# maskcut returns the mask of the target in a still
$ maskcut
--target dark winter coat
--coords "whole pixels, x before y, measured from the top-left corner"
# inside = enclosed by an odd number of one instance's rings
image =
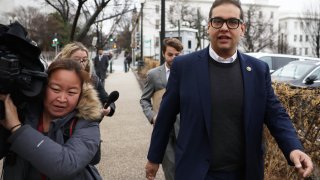
[[[56,119],[51,122],[49,131],[47,136],[36,130],[40,116],[42,113],[42,102],[39,102],[38,105],[29,106],[26,113],[24,125],[11,135],[1,127],[0,133],[0,157],[1,159],[8,154],[8,147],[11,153],[15,154],[15,162],[11,165],[8,156],[4,159],[4,180],[14,180],[37,179],[41,179],[40,172],[46,176],[49,180],[87,180],[94,179],[87,168],[90,168],[92,172],[97,172],[94,166],[89,165],[90,161],[92,160],[98,149],[100,141],[100,133],[98,121],[95,121],[101,117],[101,106],[96,92],[91,85],[86,84],[83,89],[79,103],[74,111],[61,118]],[[73,130],[72,136],[66,140],[64,137],[65,129],[70,127],[67,123],[75,118],[76,116],[78,120]],[[100,176],[95,178],[101,179]]]
[[[106,77],[106,75],[109,63],[109,57],[106,55],[102,55],[101,59],[99,61],[99,56],[97,55],[94,59],[94,66],[97,76],[101,79],[105,79]]]

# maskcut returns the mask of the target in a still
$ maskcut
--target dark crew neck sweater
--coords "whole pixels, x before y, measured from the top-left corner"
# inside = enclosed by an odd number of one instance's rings
[[[231,63],[220,63],[212,59],[209,59],[209,71],[211,87],[211,98],[212,106],[211,113],[212,117],[211,121],[212,127],[211,126],[212,136],[211,140],[212,146],[212,151],[210,171],[232,171],[242,169],[244,162],[244,138],[243,105],[243,82],[240,64],[238,59]]]

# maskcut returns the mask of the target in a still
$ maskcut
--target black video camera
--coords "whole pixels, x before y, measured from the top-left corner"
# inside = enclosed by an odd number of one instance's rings
[[[0,94],[10,94],[14,104],[17,106],[18,111],[25,108],[28,101],[38,96],[42,92],[45,83],[47,79],[47,75],[45,72],[45,68],[44,64],[40,61],[40,50],[37,46],[33,45],[27,37],[27,33],[23,26],[16,22],[7,26],[0,24]],[[5,114],[4,105],[2,101],[0,101],[0,120],[5,119]]]

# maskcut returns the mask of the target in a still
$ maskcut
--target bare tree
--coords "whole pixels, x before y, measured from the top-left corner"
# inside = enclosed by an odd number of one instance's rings
[[[266,48],[270,48],[270,49],[274,46],[275,42],[275,36],[276,34],[273,29],[273,22],[271,19],[267,19],[263,17],[262,16],[259,12],[260,7],[254,4],[249,5],[249,6],[248,10],[244,12],[245,14],[246,31],[245,32],[241,45],[245,52],[258,52],[265,49]]]
[[[130,27],[131,23],[129,18],[125,18],[127,19],[124,19],[120,22],[119,26],[121,26],[122,31],[119,32],[117,39],[118,46],[124,49],[130,50],[131,48],[131,42],[129,41],[131,38],[131,32]]]
[[[285,28],[283,26],[279,25],[278,34],[278,42],[277,46],[273,47],[276,48],[277,52],[281,54],[294,54],[294,52],[292,52],[292,47],[291,49],[288,43],[287,36],[285,33],[285,29],[284,31]]]
[[[201,21],[205,19],[203,15],[200,13],[200,9],[192,6],[187,3],[189,1],[175,1],[174,4],[175,4],[174,9],[172,5],[170,8],[168,13],[167,11],[168,16],[168,20],[171,25],[176,27],[178,26],[191,28],[199,30],[197,34],[196,32],[197,44],[196,49],[194,50],[198,50],[201,46],[200,41],[201,43],[201,39],[205,39],[207,35],[206,34],[202,29],[201,22]]]
[[[107,44],[110,37],[116,30],[121,20],[123,15],[128,12],[132,11],[133,8],[129,10],[130,3],[132,3],[132,0],[122,1],[114,1],[113,8],[108,8],[109,12],[105,11],[107,6],[111,0],[77,0],[76,4],[74,0],[45,0],[47,4],[53,7],[61,16],[66,25],[71,26],[71,27],[68,32],[70,32],[69,41],[73,41],[74,40],[83,42],[88,35],[93,36],[93,34],[89,32],[92,25],[94,30],[95,35],[98,39],[96,47],[102,47]],[[103,21],[109,20],[112,19],[113,23],[110,22],[111,26],[107,35],[103,34],[102,30],[104,25]],[[68,23],[72,21],[72,25]]]
[[[48,50],[50,47],[51,39],[47,37],[50,37],[52,33],[53,35],[55,30],[53,25],[53,29],[52,27],[52,22],[50,25],[50,20],[49,16],[40,12],[38,8],[32,7],[23,7],[21,6],[17,8],[12,12],[5,14],[5,16],[10,17],[16,17],[14,18],[25,27],[28,32],[28,34],[29,38],[36,42],[41,49]]]
[[[110,1],[111,0],[94,0],[94,5],[93,12],[89,17],[88,12],[86,15],[88,18],[86,22],[85,22],[77,35],[75,34],[76,30],[79,25],[79,19],[82,11],[81,11],[84,5],[87,1],[88,0],[79,0],[77,1],[77,5],[72,2],[74,1],[70,0],[45,0],[46,3],[52,7],[57,10],[58,14],[59,13],[66,24],[72,21],[72,25],[70,32],[69,40],[71,41],[75,40],[80,41],[86,36],[90,29],[90,28],[94,23],[99,14],[100,14]],[[70,17],[73,17],[72,20],[71,19]],[[75,8],[75,13],[74,11]]]
[[[113,14],[106,17],[104,16],[103,18],[96,21],[97,23],[100,22],[111,19],[113,19],[113,23],[112,23],[108,33],[107,32],[106,37],[104,41],[102,41],[102,44],[103,46],[109,43],[108,40],[110,40],[112,38],[114,39],[115,37],[110,37],[114,34],[118,34],[129,29],[126,28],[130,28],[130,16],[128,13],[134,10],[134,8],[130,8],[130,4],[133,2],[130,0],[126,0],[122,5],[119,1],[115,2],[113,10]],[[129,26],[127,26],[127,23],[129,23]],[[123,8],[118,8],[121,7]]]
[[[72,5],[74,4],[69,4],[72,3],[66,0],[45,0],[45,2],[56,10],[61,16],[64,23],[66,24],[68,23],[70,19],[69,20],[70,14],[70,5],[74,6]]]
[[[94,0],[95,2],[95,9],[93,13],[83,26],[83,27],[79,33],[79,34],[76,39],[77,40],[79,41],[85,37],[90,28],[93,23],[94,25],[94,23],[98,16],[107,5],[110,1],[111,0],[103,0],[97,1],[99,0]]]
[[[300,20],[304,25],[304,31],[306,35],[310,38],[308,41],[313,49],[312,50],[313,55],[317,56],[315,57],[320,57],[320,3],[318,3],[305,10],[300,18]]]
[[[73,41],[75,34],[76,29],[80,15],[81,10],[83,5],[87,0],[78,0],[78,6],[77,6],[75,15],[73,21],[71,30],[70,35],[70,41]]]

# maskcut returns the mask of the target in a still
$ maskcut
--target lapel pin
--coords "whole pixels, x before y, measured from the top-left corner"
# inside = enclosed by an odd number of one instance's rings
[[[250,72],[252,70],[250,66],[248,66],[247,65],[246,70]]]

